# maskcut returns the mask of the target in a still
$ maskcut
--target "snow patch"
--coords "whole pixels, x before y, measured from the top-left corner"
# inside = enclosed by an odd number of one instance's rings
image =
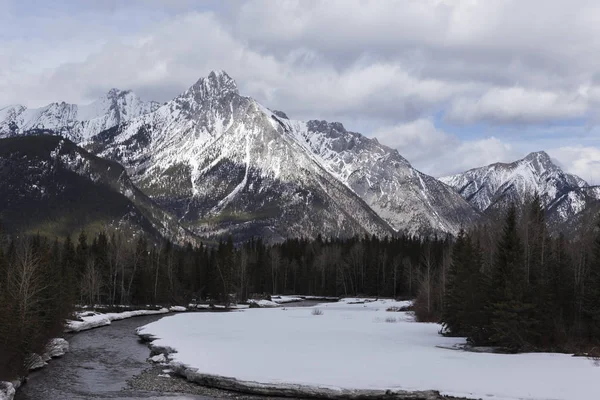
[[[279,306],[281,305],[274,301],[266,300],[257,300],[252,299],[248,300],[249,305],[250,304],[254,304],[261,308],[272,308],[281,307]]]

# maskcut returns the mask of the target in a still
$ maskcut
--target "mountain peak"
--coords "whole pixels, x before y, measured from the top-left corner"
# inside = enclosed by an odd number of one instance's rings
[[[523,160],[530,161],[548,162],[552,163],[550,156],[544,151],[535,151],[537,152],[532,152],[527,155]]]
[[[114,99],[128,94],[131,93],[131,90],[123,90],[116,88],[112,88],[107,92],[106,97],[110,99]]]
[[[211,71],[207,77],[202,77],[192,86],[191,90],[196,94],[198,94],[202,97],[211,97],[229,94],[233,93],[238,94],[238,89],[235,80],[228,75],[224,70],[220,70],[218,71]]]
[[[550,157],[545,151],[537,151],[529,154],[525,157],[512,163],[498,163],[470,170],[460,174],[439,178],[445,183],[453,187],[468,201],[480,211],[499,210],[512,203],[523,204],[536,193],[540,195],[544,207],[554,203],[567,193],[588,185],[585,181],[575,175],[564,172]],[[562,219],[566,218],[563,214]]]

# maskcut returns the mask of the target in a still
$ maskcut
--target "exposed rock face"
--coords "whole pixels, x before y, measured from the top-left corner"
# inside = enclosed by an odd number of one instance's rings
[[[395,151],[359,134],[346,131],[341,124],[322,121],[290,121],[284,113],[270,111],[252,99],[239,94],[235,82],[224,72],[213,72],[206,78],[202,78],[188,90],[155,111],[93,138],[98,154],[123,163],[141,189],[178,216],[198,233],[211,236],[224,232],[232,233],[239,238],[257,235],[278,239],[321,234],[329,236],[348,236],[358,234],[389,234],[397,231],[410,233],[457,232],[461,224],[468,225],[476,220],[478,213],[447,186],[416,170]]]
[[[485,167],[477,168],[452,176],[440,178],[441,181],[451,186],[462,196],[477,209],[485,213],[492,213],[506,209],[511,204],[522,205],[537,193],[547,211],[547,217],[552,226],[559,226],[581,212],[591,204],[600,198],[600,188],[588,186],[587,182],[575,175],[566,173],[552,161],[548,154],[542,151],[532,153],[520,160],[510,163],[496,163]]]
[[[291,120],[282,111],[271,111],[251,98],[240,95],[235,81],[221,70],[200,79],[186,91],[160,107],[154,103],[142,103],[133,93],[111,90],[103,99],[84,107],[62,103],[55,103],[41,109],[29,110],[21,106],[9,107],[0,111],[0,136],[46,133],[62,134],[95,154],[122,164],[135,185],[181,223],[199,235],[211,238],[231,233],[237,241],[257,235],[275,241],[291,237],[313,237],[317,235],[344,237],[367,234],[387,235],[399,232],[411,234],[457,233],[461,226],[470,226],[481,215],[452,189],[435,179],[416,170],[398,152],[356,133],[347,131],[341,123],[311,120],[307,122]]]

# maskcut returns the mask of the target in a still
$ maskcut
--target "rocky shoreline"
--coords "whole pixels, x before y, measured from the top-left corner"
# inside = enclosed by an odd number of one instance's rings
[[[246,400],[264,400],[265,396],[258,396],[248,395],[237,392],[202,386],[186,379],[176,374],[169,374],[169,377],[165,372],[166,366],[154,365],[132,379],[128,382],[130,389],[144,391],[177,394],[182,394],[204,396],[212,398]],[[270,397],[274,400],[283,400],[285,399],[280,397]],[[289,397],[284,400],[291,400]]]
[[[46,347],[46,351],[41,355],[32,353],[27,361],[27,366],[29,371],[35,371],[48,365],[48,363],[51,359],[63,356],[69,349],[69,343],[63,338],[52,338]],[[0,400],[12,400],[16,394],[16,390],[26,382],[27,377],[25,376],[12,382],[0,382]]]

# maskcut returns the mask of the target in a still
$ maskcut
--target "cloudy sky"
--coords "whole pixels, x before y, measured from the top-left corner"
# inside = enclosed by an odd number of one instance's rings
[[[419,169],[437,177],[497,161],[511,161],[535,150],[546,150],[561,166],[594,184],[600,184],[600,79],[600,2],[596,0],[405,0],[401,1],[335,0],[270,1],[116,0],[62,1],[0,0],[0,108],[16,102],[33,108],[55,101],[89,103],[111,88],[132,89],[144,100],[167,101],[213,70],[226,70],[237,82],[242,94],[252,96],[268,107],[285,111],[292,119],[333,119],[395,148]]]

